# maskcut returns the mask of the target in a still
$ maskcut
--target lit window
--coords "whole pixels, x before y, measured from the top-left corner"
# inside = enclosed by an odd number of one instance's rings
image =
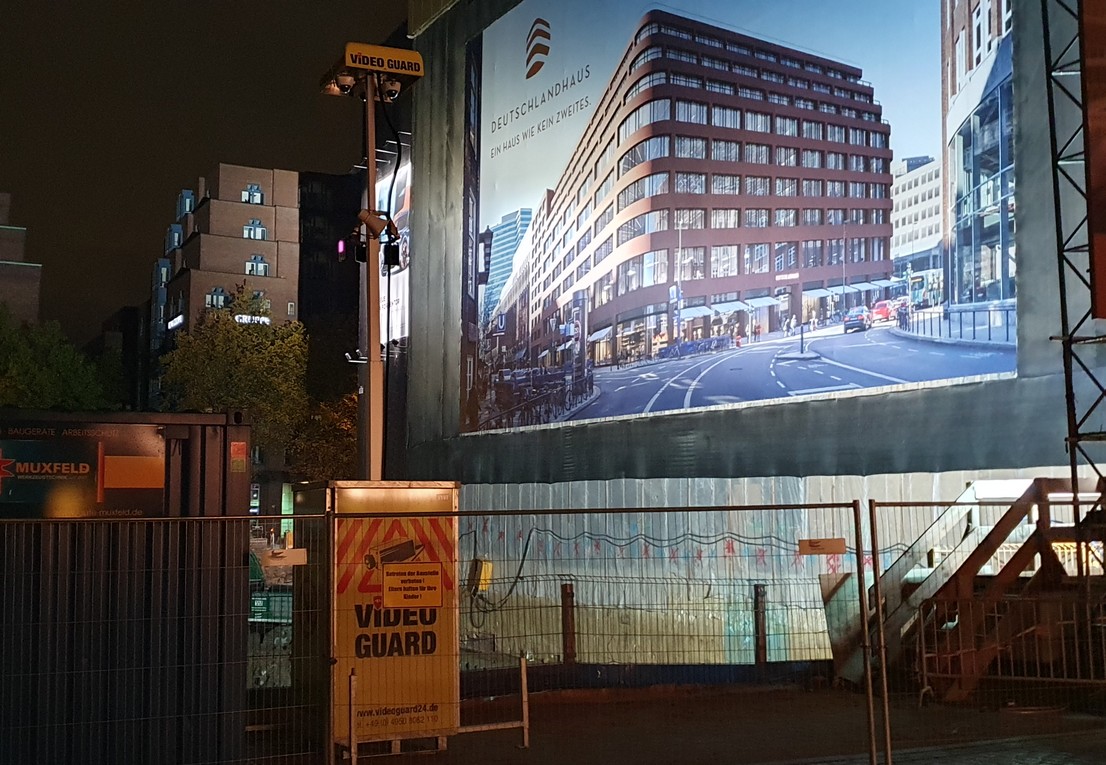
[[[245,203],[254,204],[263,204],[263,192],[258,184],[250,183],[241,193],[241,201]]]
[[[249,275],[264,276],[269,276],[269,265],[265,260],[263,256],[255,254],[245,263],[245,274]]]
[[[248,223],[243,226],[243,237],[248,239],[261,240],[267,240],[267,230],[259,219],[250,219]]]

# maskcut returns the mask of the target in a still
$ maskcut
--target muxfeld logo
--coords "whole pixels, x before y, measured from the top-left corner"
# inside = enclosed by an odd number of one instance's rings
[[[4,459],[2,450],[0,450],[0,488],[2,488],[3,478],[13,478],[14,475],[8,468],[15,463],[15,459]]]
[[[529,79],[536,75],[542,68],[550,52],[551,28],[548,21],[539,17],[534,20],[528,34],[526,50],[526,72],[525,79]]]

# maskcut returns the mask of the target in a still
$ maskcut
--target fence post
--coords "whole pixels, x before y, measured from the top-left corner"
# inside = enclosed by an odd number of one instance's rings
[[[567,665],[576,664],[576,634],[574,596],[573,583],[562,583],[561,588],[561,607],[562,641],[563,662]]]
[[[355,731],[355,711],[356,702],[357,682],[355,669],[351,669],[349,677],[349,708],[348,723],[349,743],[350,759],[351,765],[357,765],[358,758],[357,751],[357,743]]]
[[[762,668],[766,666],[768,658],[767,643],[766,604],[767,584],[754,584],[754,624],[755,646],[755,665]]]
[[[877,750],[871,662],[870,627],[868,613],[868,594],[864,574],[864,543],[860,500],[853,500],[852,505],[854,520],[855,553],[857,570],[857,583],[859,598],[860,626],[860,635],[864,673],[866,708],[868,728],[869,765],[877,765]]]
[[[885,761],[886,765],[892,765],[892,749],[889,702],[887,655],[880,564],[879,560],[880,552],[878,537],[877,509],[875,500],[869,499],[869,515],[873,576],[873,587],[875,599],[875,613],[879,646],[880,679],[881,683]]]

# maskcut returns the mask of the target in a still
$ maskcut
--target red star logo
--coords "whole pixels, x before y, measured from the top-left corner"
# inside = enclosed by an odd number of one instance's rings
[[[0,449],[0,488],[2,488],[2,478],[11,478],[15,475],[8,468],[15,463],[15,459],[4,459],[2,451]]]

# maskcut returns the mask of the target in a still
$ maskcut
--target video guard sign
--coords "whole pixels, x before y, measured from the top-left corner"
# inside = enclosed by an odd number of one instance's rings
[[[339,482],[335,497],[335,527],[333,725],[336,742],[348,742],[351,710],[353,715],[353,734],[359,742],[454,735],[460,726],[459,697],[457,566],[456,518],[456,484],[446,483]],[[356,692],[350,710],[350,670],[356,670]],[[414,513],[441,512],[443,516],[409,516]]]

